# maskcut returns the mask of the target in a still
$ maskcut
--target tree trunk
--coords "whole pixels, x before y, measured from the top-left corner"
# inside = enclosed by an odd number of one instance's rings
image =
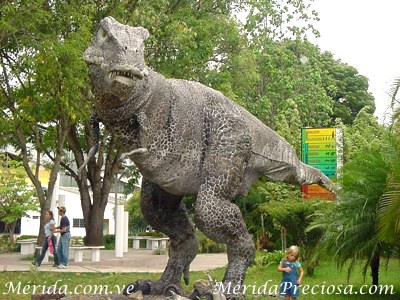
[[[89,219],[85,219],[86,237],[86,244],[89,245],[103,245],[104,241],[103,236],[103,225],[104,213],[105,209],[104,208],[96,207],[92,207]]]
[[[64,115],[61,115],[59,124],[57,126],[57,144],[54,158],[48,152],[47,155],[53,160],[53,164],[50,173],[49,181],[47,185],[47,193],[44,189],[39,179],[39,168],[41,164],[41,157],[43,153],[39,150],[44,148],[42,139],[39,132],[39,128],[36,126],[32,129],[33,133],[32,136],[35,142],[36,158],[34,172],[32,171],[31,164],[30,154],[28,150],[28,139],[25,133],[20,126],[17,126],[16,131],[16,135],[17,141],[21,150],[21,155],[23,162],[23,164],[29,178],[34,186],[38,196],[41,210],[41,214],[37,244],[40,245],[44,242],[44,232],[43,228],[45,224],[45,212],[51,209],[50,208],[54,189],[60,167],[62,153],[69,124],[68,118]]]
[[[14,232],[16,227],[17,221],[7,224],[5,224],[5,228],[4,232],[7,233],[8,231],[9,235],[10,241],[11,244],[15,243],[15,237]]]
[[[370,261],[371,272],[372,280],[372,285],[378,285],[379,280],[379,276],[380,258],[380,253],[377,249],[376,251],[374,251],[373,255]]]
[[[281,226],[281,241],[282,251],[285,251],[287,247],[287,232],[285,227],[283,226]]]
[[[107,132],[98,148],[97,158],[94,157],[89,160],[86,167],[83,169],[79,177],[76,171],[65,165],[64,166],[76,181],[79,188],[81,199],[81,205],[85,222],[86,238],[84,243],[92,245],[103,245],[103,224],[104,214],[112,184],[114,179],[114,175],[118,172],[119,160],[121,156],[121,152],[116,150],[116,144],[113,138],[109,139]],[[68,136],[68,143],[74,155],[78,170],[84,164],[84,158],[81,144],[78,138],[78,132],[76,127],[72,126]],[[89,149],[95,142],[90,134],[89,121],[84,125],[85,131],[86,143]],[[91,199],[88,181],[93,194],[93,199]],[[103,157],[106,152],[106,158]]]

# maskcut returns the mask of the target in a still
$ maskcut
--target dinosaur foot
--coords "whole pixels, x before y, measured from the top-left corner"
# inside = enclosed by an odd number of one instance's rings
[[[210,281],[204,280],[199,280],[194,283],[194,289],[192,293],[187,297],[191,300],[199,299],[214,300],[226,300],[227,298],[213,286],[213,281],[209,280]]]
[[[172,296],[176,294],[179,295],[186,295],[185,291],[179,286],[174,284],[166,284],[160,281],[144,280],[138,280],[128,284],[125,288],[122,293],[126,296],[128,296],[138,291],[141,291],[143,295],[155,295]]]

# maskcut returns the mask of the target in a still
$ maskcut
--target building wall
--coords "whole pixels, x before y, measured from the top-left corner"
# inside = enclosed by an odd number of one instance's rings
[[[71,236],[80,237],[84,237],[86,234],[85,228],[79,226],[83,226],[83,222],[78,220],[84,220],[81,205],[79,192],[77,188],[69,188],[57,187],[54,195],[53,196],[53,202],[50,209],[53,211],[57,227],[59,224],[60,218],[58,214],[57,206],[66,206],[66,216],[69,218],[71,226],[70,230]],[[21,219],[21,235],[39,235],[40,217],[40,212],[28,212],[29,217],[25,217]],[[115,234],[114,205],[114,201],[110,199],[106,207],[104,215],[104,222],[105,224],[103,232],[106,234]]]

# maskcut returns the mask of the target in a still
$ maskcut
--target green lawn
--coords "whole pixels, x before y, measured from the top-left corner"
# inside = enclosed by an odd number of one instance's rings
[[[304,291],[308,294],[301,294],[300,298],[303,299],[323,300],[348,299],[357,300],[361,298],[370,300],[375,299],[400,299],[400,261],[396,259],[390,259],[387,271],[384,265],[381,268],[379,285],[392,285],[394,294],[378,295],[364,295],[360,296],[360,288],[362,288],[361,292],[368,292],[371,282],[371,278],[368,273],[364,281],[361,271],[361,267],[357,266],[353,272],[348,282],[347,279],[347,268],[339,271],[333,262],[322,262],[315,272],[314,276],[310,277],[306,274],[301,285],[309,285],[309,289]],[[281,273],[276,270],[278,266],[270,266],[266,268],[252,267],[247,273],[246,284],[260,286],[269,280],[267,287],[267,292],[272,285],[280,285]],[[349,285],[353,285],[353,295],[349,295],[350,289]],[[314,288],[315,295],[312,294],[312,288]],[[343,291],[339,292],[339,287]],[[367,288],[362,286],[366,284]]]
[[[44,284],[47,287],[54,284],[58,281],[57,286],[63,288],[68,287],[68,293],[75,289],[81,294],[85,292],[92,295],[96,286],[99,292],[100,285],[105,292],[105,287],[114,293],[118,292],[118,287],[121,289],[124,284],[128,283],[140,278],[158,279],[159,275],[155,274],[131,273],[79,273],[57,272],[42,272],[36,271],[32,268],[31,272],[0,272],[0,299],[30,299],[34,285],[40,290]],[[380,285],[392,285],[394,294],[380,295],[366,295],[360,296],[359,289],[365,284],[369,286],[362,291],[368,292],[371,277],[367,276],[366,283],[364,283],[359,266],[355,270],[347,283],[347,270],[338,271],[333,263],[323,262],[318,268],[313,277],[304,276],[303,285],[309,285],[308,294],[301,295],[301,299],[355,299],[400,299],[400,264],[399,260],[393,259],[389,263],[387,272],[383,266],[380,273]],[[262,292],[266,283],[265,292],[274,291],[274,286],[280,283],[281,274],[276,269],[277,265],[268,267],[250,267],[247,273],[246,284],[248,287],[248,299],[259,298],[251,296],[253,288],[257,292],[258,288]],[[189,290],[195,280],[206,278],[204,272],[191,272],[191,283],[187,289]],[[225,270],[221,268],[211,271],[211,275],[217,279],[221,279]],[[353,295],[343,295],[346,285],[353,285]],[[342,290],[342,294],[336,294],[340,286]],[[14,293],[10,292],[10,288],[14,289]],[[316,295],[311,294],[312,288]],[[266,296],[258,296],[262,299]],[[349,287],[345,290],[349,292]],[[323,290],[326,294],[321,294]],[[19,291],[19,295],[15,294]]]

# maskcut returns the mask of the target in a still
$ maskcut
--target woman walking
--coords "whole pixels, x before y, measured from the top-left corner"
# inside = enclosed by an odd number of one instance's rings
[[[53,248],[54,262],[55,262],[53,266],[57,267],[59,263],[58,261],[58,257],[55,248],[57,241],[57,239],[53,232],[55,229],[55,225],[54,216],[52,211],[46,211],[45,216],[46,222],[48,222],[44,225],[45,237],[41,251],[40,255],[37,258],[32,264],[38,267],[40,266],[42,262],[49,247],[49,241],[50,239]]]

